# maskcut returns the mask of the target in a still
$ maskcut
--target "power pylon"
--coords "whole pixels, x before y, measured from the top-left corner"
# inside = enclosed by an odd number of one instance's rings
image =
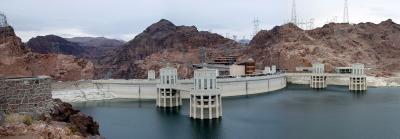
[[[349,23],[349,19],[348,6],[348,0],[345,0],[344,8],[343,23]]]
[[[256,36],[260,29],[259,26],[260,22],[261,21],[257,19],[259,18],[254,18],[253,23],[253,27],[254,29],[252,37],[253,35],[253,37]]]
[[[291,23],[298,25],[297,24],[297,16],[296,5],[296,1],[294,0],[292,2],[292,8]]]

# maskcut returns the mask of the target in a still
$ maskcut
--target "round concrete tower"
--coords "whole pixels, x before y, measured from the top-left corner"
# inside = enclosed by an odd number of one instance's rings
[[[182,102],[181,97],[180,90],[176,89],[177,85],[177,69],[167,65],[167,66],[161,69],[160,70],[160,81],[158,85],[157,83],[157,95],[156,104],[158,107],[167,108],[177,107],[181,106]]]
[[[194,83],[193,90],[191,90],[190,97],[190,117],[194,119],[214,119],[222,117],[222,110],[221,95],[219,91],[217,82],[216,77],[218,70],[204,68],[204,69],[195,70],[194,73],[194,80],[193,78]]]

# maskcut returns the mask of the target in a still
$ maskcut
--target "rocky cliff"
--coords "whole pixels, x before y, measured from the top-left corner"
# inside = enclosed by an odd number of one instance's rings
[[[93,63],[87,60],[74,57],[70,55],[56,54],[40,54],[33,52],[26,48],[26,47],[17,36],[16,36],[12,27],[8,26],[9,27],[0,28],[0,38],[1,36],[0,45],[0,74],[3,74],[7,76],[26,76],[47,75],[51,76],[54,80],[71,80],[88,79],[93,78],[94,68]]]
[[[310,66],[314,62],[320,62],[325,63],[327,71],[332,71],[335,66],[349,66],[353,63],[364,63],[369,70],[367,74],[379,76],[392,76],[400,71],[400,66],[399,62],[400,56],[400,26],[391,20],[387,20],[378,24],[369,23],[351,24],[341,24],[333,23],[325,25],[320,28],[305,31],[297,27],[293,24],[288,24],[276,27],[271,30],[264,30],[259,32],[250,43],[250,48],[247,50],[246,55],[255,59],[258,63],[258,67],[274,64],[281,68],[292,70],[299,66]]]
[[[199,63],[199,48],[204,47],[209,53],[209,58],[224,53],[230,53],[235,51],[239,48],[236,42],[225,38],[217,34],[203,31],[198,31],[196,27],[192,26],[177,26],[167,20],[164,19],[150,26],[137,36],[115,52],[115,53],[102,57],[99,62],[102,67],[99,67],[98,72],[99,78],[106,73],[111,73],[113,78],[144,78],[147,76],[146,71],[150,69],[158,70],[161,67],[167,62],[175,65],[178,69],[180,77],[190,77],[192,73],[192,64]]]

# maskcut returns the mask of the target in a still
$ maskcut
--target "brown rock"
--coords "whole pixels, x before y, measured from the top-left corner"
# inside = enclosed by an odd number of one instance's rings
[[[47,75],[52,77],[56,80],[70,80],[89,79],[93,78],[94,72],[94,66],[92,62],[69,55],[55,54],[42,54],[34,53],[29,50],[27,50],[25,46],[17,36],[16,36],[12,27],[7,27],[3,28],[0,28],[0,37],[6,37],[0,41],[0,72],[6,76],[28,76]]]
[[[62,101],[58,99],[54,99],[52,105],[53,108],[50,113],[50,117],[48,116],[43,116],[45,121],[57,121],[69,123],[71,126],[71,128],[76,129],[76,131],[80,133],[83,136],[92,136],[99,135],[99,126],[97,122],[93,120],[93,118],[82,113],[78,110],[73,109],[72,105],[68,103],[62,102]]]
[[[167,20],[163,19],[158,22],[150,26],[144,31],[115,52],[100,58],[99,65],[96,74],[96,78],[103,78],[108,73],[112,73],[112,78],[121,78],[125,79],[136,78],[145,78],[147,70],[152,69],[157,71],[161,67],[168,62],[178,67],[178,72],[180,77],[191,77],[192,65],[199,62],[199,47],[205,47],[209,53],[216,53],[207,58],[211,59],[213,56],[222,54],[225,52],[230,53],[239,49],[238,44],[230,39],[227,39],[217,34],[204,31],[198,31],[196,27],[192,26],[177,26]]]
[[[79,113],[72,115],[71,115],[69,119],[71,124],[78,129],[79,132],[84,136],[95,135],[99,135],[99,125],[95,122],[94,122],[93,118],[84,114],[80,112]]]
[[[392,75],[393,73],[400,72],[399,60],[400,58],[400,26],[389,19],[379,24],[367,23],[361,23],[356,25],[331,23],[319,28],[305,31],[298,28],[291,24],[276,27],[268,31],[260,31],[252,40],[246,54],[247,55],[254,58],[258,62],[263,63],[260,67],[267,65],[276,65],[280,68],[292,70],[299,66],[308,66],[314,62],[324,62],[328,71],[332,72],[335,66],[351,66],[352,63],[365,63],[367,68],[372,68],[366,72],[370,75],[382,76],[383,75]],[[385,71],[390,64],[390,71]],[[273,58],[263,58],[263,56],[271,57]]]

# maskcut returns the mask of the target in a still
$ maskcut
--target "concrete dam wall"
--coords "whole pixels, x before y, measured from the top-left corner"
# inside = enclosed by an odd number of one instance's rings
[[[216,79],[220,90],[223,97],[249,95],[269,92],[281,89],[286,87],[286,78],[284,74],[277,75],[273,75],[252,77],[230,78],[220,79]],[[105,92],[109,92],[113,94],[115,98],[123,98],[146,99],[156,99],[157,88],[156,86],[159,82],[159,80],[94,80],[93,82],[97,89]],[[189,98],[189,93],[193,86],[193,80],[178,80],[178,89],[181,90],[183,98]]]

